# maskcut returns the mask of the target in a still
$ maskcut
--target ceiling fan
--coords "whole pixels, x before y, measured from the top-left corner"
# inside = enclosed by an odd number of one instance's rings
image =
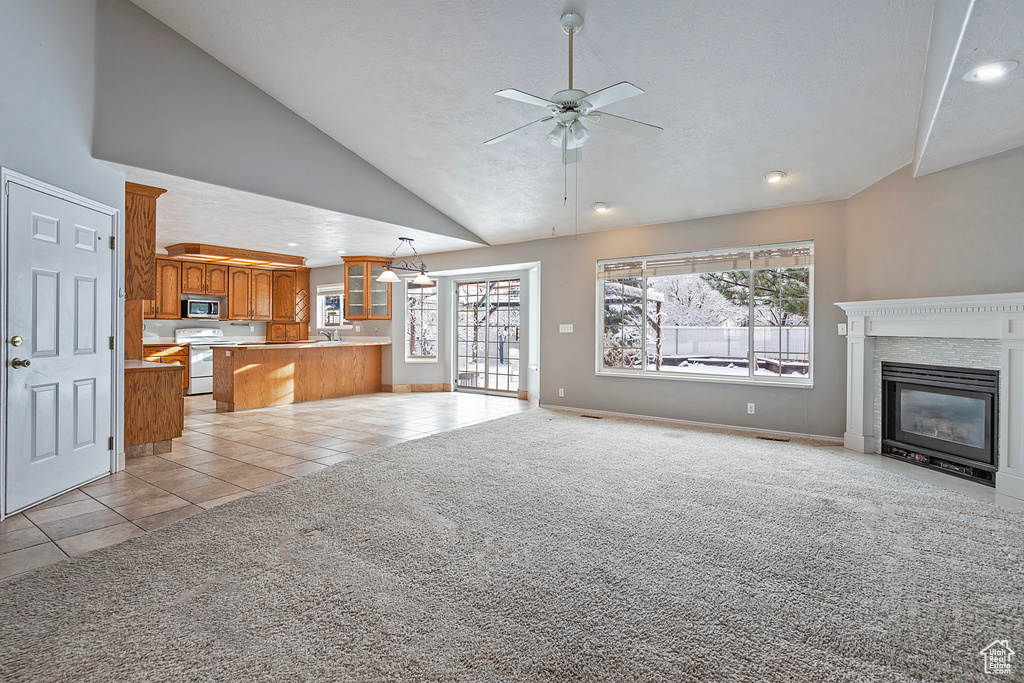
[[[582,160],[581,145],[589,139],[590,133],[583,125],[583,120],[617,131],[649,139],[657,137],[663,129],[659,127],[606,113],[596,109],[645,92],[636,86],[627,82],[622,82],[589,94],[584,91],[573,88],[573,35],[583,27],[583,17],[577,12],[567,12],[560,17],[560,24],[569,37],[569,68],[568,89],[557,92],[549,100],[514,89],[505,89],[494,93],[499,96],[547,108],[551,111],[550,115],[515,129],[485,142],[489,146],[554,120],[555,126],[547,137],[552,144],[562,149],[563,164],[573,164]]]

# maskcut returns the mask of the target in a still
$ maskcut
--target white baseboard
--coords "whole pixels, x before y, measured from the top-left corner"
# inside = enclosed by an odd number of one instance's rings
[[[847,449],[863,453],[875,453],[874,437],[858,435],[846,432],[843,439],[844,445]]]
[[[672,423],[690,426],[781,436],[793,438],[803,438],[843,445],[843,438],[827,436],[740,426],[724,424],[702,422],[637,414],[578,408],[574,407],[539,404],[541,408],[575,413],[588,414]]]

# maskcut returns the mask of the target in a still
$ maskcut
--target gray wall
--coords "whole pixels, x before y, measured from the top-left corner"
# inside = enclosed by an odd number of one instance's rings
[[[0,165],[113,207],[120,211],[123,223],[118,229],[123,235],[124,176],[94,159],[90,153],[94,113],[95,36],[96,14],[95,0],[0,0]],[[119,452],[123,441],[123,405],[119,405],[115,438]],[[120,378],[123,334],[115,333]],[[119,305],[113,316],[118,329],[122,326],[123,310]],[[123,382],[119,379],[116,389],[118,396],[123,395]],[[123,286],[123,274],[118,272],[117,286]]]
[[[841,311],[831,304],[846,299],[846,202],[832,202],[658,225],[631,228],[429,255],[425,258],[433,272],[539,262],[542,281],[540,296],[540,402],[547,404],[840,437],[845,428],[845,340],[836,334],[836,323],[844,321]],[[595,272],[597,259],[805,239],[815,239],[814,310],[814,388],[805,389],[595,376],[596,295]],[[340,269],[313,269],[311,283],[340,282]],[[573,323],[574,334],[559,334],[559,323]],[[421,370],[397,369],[393,371],[409,378]],[[756,402],[756,415],[746,415],[746,402]],[[565,388],[565,397],[558,397],[558,388]]]
[[[848,199],[847,295],[850,300],[864,300],[1024,291],[1024,147],[920,178],[912,178],[909,165]]]
[[[95,134],[92,150],[98,158],[309,205],[477,242],[482,240],[340,144],[128,0],[99,0]]]

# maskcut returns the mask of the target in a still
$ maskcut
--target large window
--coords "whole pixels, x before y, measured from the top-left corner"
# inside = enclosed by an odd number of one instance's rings
[[[599,372],[659,377],[695,377],[755,381],[777,381],[810,384],[811,370],[813,242],[803,242],[738,249],[707,251],[598,261],[598,288],[602,303],[599,312]]]
[[[437,284],[427,285],[419,285],[407,280],[406,285],[406,359],[427,359],[437,361],[438,322],[438,291]]]

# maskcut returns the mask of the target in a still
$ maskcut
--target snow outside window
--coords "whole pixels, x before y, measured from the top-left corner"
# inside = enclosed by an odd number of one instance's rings
[[[813,242],[598,261],[598,280],[602,301],[599,313],[600,345],[598,371],[642,376],[760,381],[768,380],[809,384],[811,378],[812,298]]]
[[[437,359],[438,322],[438,289],[436,283],[431,285],[418,285],[410,281],[406,281],[406,357],[410,359]]]

